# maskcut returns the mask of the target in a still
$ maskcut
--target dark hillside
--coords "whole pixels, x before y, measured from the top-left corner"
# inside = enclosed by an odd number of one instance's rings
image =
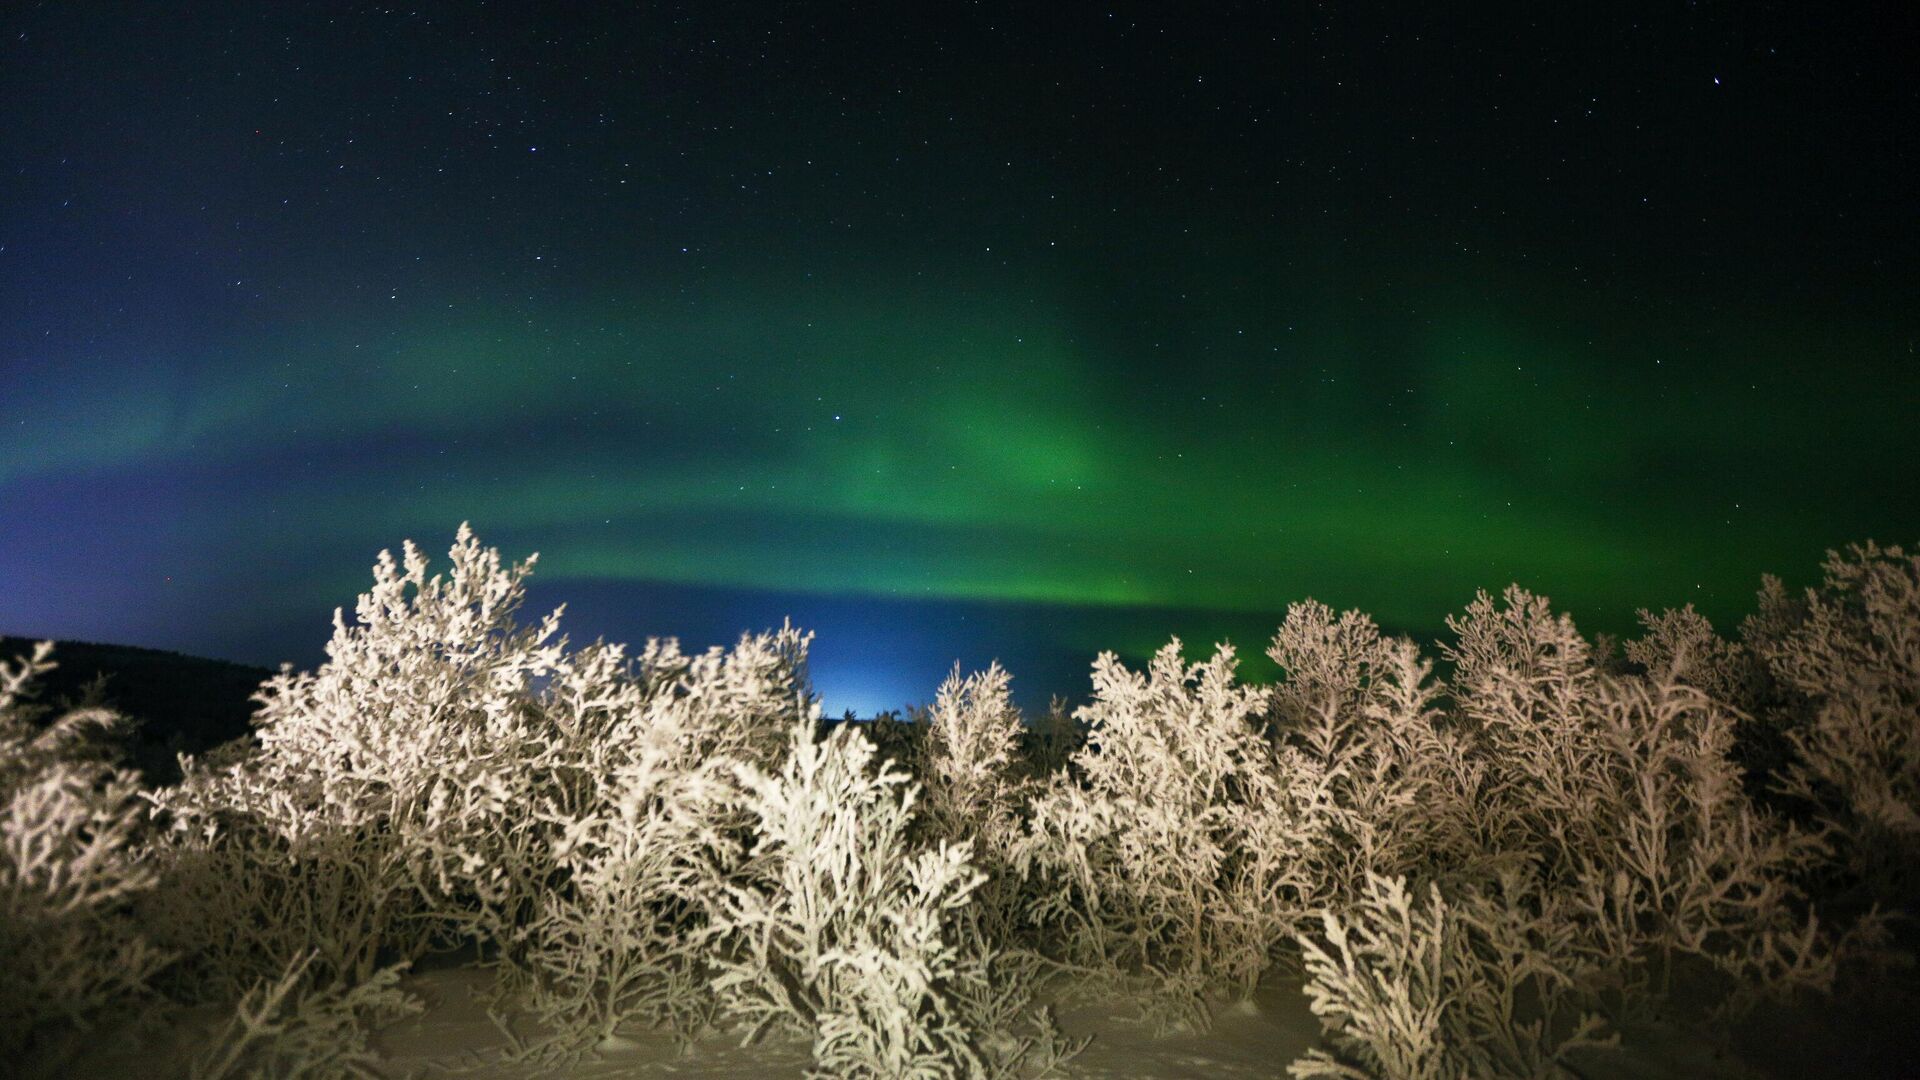
[[[104,703],[132,721],[124,736],[128,764],[139,768],[150,783],[168,783],[178,778],[176,753],[199,754],[247,733],[254,706],[249,697],[272,672],[267,669],[148,648],[82,642],[56,641],[53,659],[59,666],[38,680],[38,702],[57,706],[78,703],[95,680],[103,678]],[[32,651],[36,639],[0,636],[0,657],[10,661]]]

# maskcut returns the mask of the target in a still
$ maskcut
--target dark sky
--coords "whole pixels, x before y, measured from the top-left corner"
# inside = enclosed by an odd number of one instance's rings
[[[463,519],[514,558],[538,550],[537,603],[569,602],[573,636],[722,642],[789,617],[818,631],[815,676],[832,712],[924,701],[951,663],[1007,662],[1025,701],[1086,691],[1086,663],[1103,647],[1138,658],[1171,633],[1258,653],[1289,602],[1311,596],[1424,637],[1481,588],[1526,583],[1596,630],[1630,630],[1635,607],[1693,604],[1734,622],[1766,569],[1805,584],[1827,546],[1920,536],[1920,254],[1914,5],[1766,4],[1085,6],[701,4],[621,6],[8,5],[0,32],[0,631],[152,645],[247,661],[312,663],[378,550],[410,537],[442,552]]]

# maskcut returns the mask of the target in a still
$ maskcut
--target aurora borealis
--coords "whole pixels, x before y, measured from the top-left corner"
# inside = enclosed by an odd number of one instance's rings
[[[1694,603],[1722,623],[1744,614],[1763,570],[1806,582],[1825,547],[1920,538],[1916,91],[1888,24],[1744,5],[1624,4],[1587,17],[1188,9],[1145,14],[1101,7],[841,10],[698,4],[627,15],[236,6],[181,13],[68,5],[7,13],[0,62],[0,632],[151,645],[258,663],[317,661],[333,606],[351,603],[377,550],[409,537],[442,552],[462,519],[514,558],[538,549],[537,602],[569,602],[572,636],[721,642],[788,617],[817,631],[815,678],[831,711],[924,701],[952,662],[1006,662],[1027,702],[1085,691],[1085,663],[1102,647],[1139,657],[1172,632],[1257,653],[1288,603],[1311,596],[1426,636],[1479,589],[1521,581],[1597,630],[1630,631],[1633,609]]]

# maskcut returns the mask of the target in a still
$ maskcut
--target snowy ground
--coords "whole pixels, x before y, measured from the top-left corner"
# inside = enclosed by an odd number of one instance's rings
[[[1920,1000],[1903,979],[1898,992],[1761,1012],[1742,1025],[1724,1049],[1706,1038],[1672,1030],[1636,1030],[1621,1051],[1584,1053],[1576,1062],[1578,1080],[1797,1080],[1802,1077],[1901,1078],[1920,1076]],[[384,1029],[375,1040],[389,1077],[471,1077],[475,1080],[609,1080],[632,1077],[681,1077],[714,1080],[799,1080],[808,1062],[807,1046],[800,1042],[764,1041],[749,1048],[716,1034],[683,1053],[667,1038],[621,1039],[589,1059],[559,1070],[545,1064],[502,1062],[508,1043],[477,1000],[492,974],[478,967],[446,967],[412,976],[403,985],[427,1004],[425,1012]],[[1084,1080],[1248,1080],[1277,1077],[1318,1038],[1318,1025],[1296,985],[1274,978],[1253,999],[1221,1011],[1211,1032],[1159,1034],[1115,1006],[1068,1009],[1060,1017],[1070,1037],[1094,1036],[1091,1045],[1065,1068],[1064,1076]],[[135,1047],[104,1038],[93,1059],[75,1069],[74,1077],[156,1077],[182,1074],[193,1033],[205,1025],[188,1016],[170,1031]]]
[[[1254,999],[1222,1011],[1209,1034],[1158,1034],[1117,1008],[1082,1008],[1062,1013],[1068,1035],[1095,1036],[1090,1046],[1066,1068],[1065,1076],[1089,1080],[1249,1080],[1284,1076],[1286,1065],[1316,1042],[1319,1027],[1294,985],[1275,984],[1264,988]],[[429,1003],[426,1013],[385,1030],[378,1042],[398,1076],[415,1069],[432,1075],[447,1065],[480,1065],[468,1075],[485,1080],[504,1080],[557,1075],[545,1066],[486,1064],[506,1043],[473,998],[488,976],[474,968],[429,972],[410,981],[409,988]],[[561,1074],[569,1080],[609,1080],[616,1077],[690,1077],[717,1080],[786,1080],[803,1076],[808,1052],[804,1043],[762,1043],[745,1049],[718,1035],[705,1040],[683,1055],[666,1039],[624,1041]],[[1580,1071],[1586,1078],[1617,1077],[1627,1080],[1748,1080],[1775,1075],[1716,1054],[1711,1046],[1697,1039],[1654,1037],[1627,1051],[1583,1058]]]

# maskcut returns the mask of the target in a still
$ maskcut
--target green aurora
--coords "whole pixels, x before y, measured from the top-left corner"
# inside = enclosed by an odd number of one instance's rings
[[[1823,545],[1897,526],[1908,507],[1893,497],[1903,434],[1898,415],[1920,386],[1920,368],[1879,396],[1854,396],[1854,381],[1888,369],[1889,341],[1820,342],[1805,330],[1733,333],[1717,349],[1773,358],[1736,377],[1694,343],[1533,331],[1488,312],[1438,310],[1383,377],[1376,343],[1254,319],[1222,331],[1201,361],[1142,382],[1103,375],[1119,365],[1057,312],[935,302],[904,308],[879,292],[820,307],[784,305],[773,287],[680,310],[546,312],[545,322],[584,327],[561,343],[509,321],[455,313],[440,326],[397,326],[368,364],[338,373],[303,356],[287,367],[241,353],[166,386],[124,381],[103,399],[92,385],[29,384],[0,422],[50,434],[10,445],[0,476],[18,481],[63,470],[248,463],[267,445],[281,457],[337,458],[343,447],[405,432],[376,463],[324,472],[239,511],[258,545],[293,544],[349,520],[364,547],[413,536],[432,546],[461,519],[546,552],[542,580],[625,580],[838,594],[1273,613],[1308,595],[1369,611],[1387,625],[1427,630],[1477,589],[1519,580],[1617,629],[1630,605],[1694,602],[1724,618],[1741,610],[1763,565],[1804,572]],[[1798,467],[1813,445],[1858,464],[1850,475]],[[1827,374],[1824,385],[1790,377],[1796,359]],[[354,349],[344,337],[314,351]]]

